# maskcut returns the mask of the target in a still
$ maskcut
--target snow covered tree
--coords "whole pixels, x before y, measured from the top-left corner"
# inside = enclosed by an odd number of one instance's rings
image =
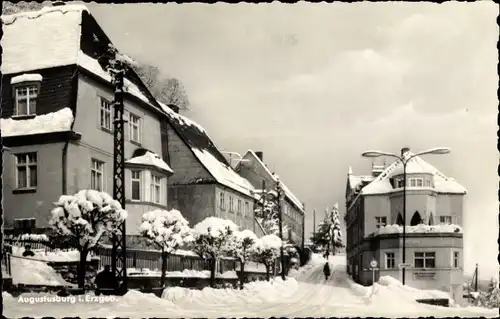
[[[318,226],[318,230],[311,238],[312,243],[317,247],[325,250],[325,254],[328,256],[331,250],[334,255],[335,253],[335,248],[343,248],[342,240],[342,236],[340,228],[340,220],[338,208],[338,204],[335,204],[333,208],[331,213],[326,210],[324,219]]]
[[[500,306],[500,292],[498,280],[495,278],[491,278],[491,279],[488,286],[488,290],[486,291],[481,291],[479,294],[478,300],[479,306],[481,306],[489,308],[499,308]]]
[[[280,255],[280,251],[282,243],[281,239],[274,235],[267,235],[262,237],[256,242],[255,249],[255,256],[257,260],[265,265],[266,271],[266,278],[268,282],[270,279],[270,271],[276,260]]]
[[[140,234],[148,239],[152,243],[160,248],[162,252],[162,263],[161,284],[163,288],[165,280],[167,261],[168,256],[184,245],[192,242],[193,240],[191,229],[189,227],[189,223],[178,210],[172,210],[168,211],[164,210],[153,210],[143,214],[142,218],[142,222],[139,228]]]
[[[234,240],[230,242],[227,246],[227,252],[231,255],[238,259],[240,263],[240,277],[239,275],[240,283],[240,288],[243,289],[244,279],[244,269],[246,261],[250,259],[255,253],[255,246],[258,240],[258,237],[252,231],[248,230],[244,230],[242,231],[236,231],[234,234]]]
[[[256,218],[262,226],[266,235],[274,235],[279,236],[279,213],[276,195],[276,192],[273,190],[267,190],[261,199],[257,204],[254,211]],[[283,234],[287,233],[289,227],[283,224]]]
[[[60,236],[67,239],[80,253],[80,258],[78,270],[78,287],[83,289],[85,281],[85,266],[88,253],[94,249],[101,239],[104,234],[111,234],[117,231],[120,224],[121,224],[127,219],[127,212],[123,210],[119,202],[113,199],[108,193],[91,190],[83,190],[74,195],[63,195],[59,199],[51,213],[50,224],[56,233]]]
[[[338,203],[336,203],[333,208],[331,215],[330,213],[330,217],[332,220],[332,226],[330,230],[330,237],[332,241],[332,250],[334,256],[337,248],[341,248],[344,247],[342,235],[340,227],[340,217],[339,212]]]
[[[235,232],[238,231],[238,226],[230,220],[226,220],[215,217],[208,217],[194,226],[193,231],[194,240],[192,243],[193,250],[203,259],[210,259],[210,277],[211,287],[215,287],[215,273],[216,265],[221,255],[228,250],[235,238],[234,237]]]

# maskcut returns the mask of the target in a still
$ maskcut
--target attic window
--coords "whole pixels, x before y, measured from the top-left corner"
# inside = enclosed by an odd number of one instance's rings
[[[11,81],[13,89],[13,94],[15,102],[15,110],[14,115],[19,117],[24,116],[32,116],[36,115],[36,107],[40,83],[42,80],[42,76],[39,74],[24,74],[13,77]]]

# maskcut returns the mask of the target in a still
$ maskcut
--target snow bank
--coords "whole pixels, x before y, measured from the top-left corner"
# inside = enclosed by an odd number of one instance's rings
[[[421,224],[414,226],[406,226],[406,233],[462,233],[462,227],[457,225],[452,224],[446,225],[430,225]],[[373,236],[381,235],[386,234],[403,233],[403,227],[396,224],[392,224],[390,225],[382,226],[372,233]]]
[[[53,286],[64,286],[73,287],[74,285],[65,281],[55,270],[44,262],[22,257],[11,256],[10,263],[11,261],[11,271],[12,279],[14,284],[40,285]]]
[[[70,131],[73,120],[73,114],[70,108],[65,108],[56,112],[36,116],[30,119],[15,119],[9,118],[0,120],[0,128],[4,137],[13,136],[28,135],[48,133]]]
[[[126,161],[125,163],[132,164],[137,164],[159,168],[161,170],[173,173],[173,171],[167,163],[162,160],[160,156],[154,153],[148,151],[144,155],[132,158]]]
[[[23,74],[11,78],[11,84],[15,84],[25,82],[34,82],[34,81],[38,82],[42,81],[43,78],[42,75],[38,74]]]
[[[47,262],[75,262],[79,261],[80,254],[79,251],[75,250],[61,251],[63,250],[50,251],[46,251],[42,249],[36,250],[31,250],[35,253],[33,257],[25,257],[33,260]],[[22,247],[12,246],[12,256],[21,257],[25,249]],[[87,257],[87,261],[90,261],[93,257],[89,254]]]
[[[23,234],[17,238],[20,239],[18,240],[24,241],[26,240],[31,241],[44,242],[48,242],[49,240],[48,236],[45,234]]]
[[[165,274],[166,277],[175,278],[210,278],[210,270],[204,270],[202,271],[189,269],[185,269],[181,271],[167,271]],[[157,270],[141,269],[131,268],[127,268],[127,275],[131,276],[152,277],[161,277],[161,271]],[[227,271],[221,274],[216,272],[216,278],[227,279],[237,279],[238,277],[236,271]]]

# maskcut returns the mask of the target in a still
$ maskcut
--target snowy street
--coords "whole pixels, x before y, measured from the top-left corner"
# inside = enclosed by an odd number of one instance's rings
[[[148,317],[249,317],[253,316],[266,317],[276,316],[287,317],[366,316],[399,317],[431,316],[440,317],[456,316],[477,317],[497,317],[498,309],[468,308],[452,306],[448,308],[427,305],[416,303],[413,299],[443,296],[443,292],[422,291],[412,288],[399,286],[389,280],[377,284],[370,303],[367,297],[371,294],[372,288],[359,286],[350,280],[345,273],[344,255],[329,259],[333,274],[326,282],[322,270],[325,261],[319,256],[298,271],[294,271],[286,281],[276,278],[273,283],[257,282],[247,284],[244,290],[206,288],[202,290],[192,290],[175,287],[165,291],[162,299],[154,296],[133,291],[113,301],[106,301],[101,303],[89,301],[63,302],[49,302],[21,303],[19,298],[4,294],[5,315],[9,317],[35,316],[71,316],[90,317],[94,316]],[[22,294],[23,297],[40,297],[44,294]]]

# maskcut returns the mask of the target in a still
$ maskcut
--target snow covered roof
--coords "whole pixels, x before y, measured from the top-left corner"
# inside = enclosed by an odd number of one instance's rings
[[[372,182],[375,178],[375,177],[371,175],[363,176],[348,175],[349,183],[351,189],[355,189],[359,187],[359,186],[363,186],[363,184]]]
[[[152,152],[148,151],[143,155],[131,158],[124,163],[131,164],[135,164],[153,167],[155,167],[163,171],[167,171],[168,172],[173,173],[173,171],[166,162],[162,160],[160,156]]]
[[[53,7],[45,7],[38,11],[18,13],[18,14],[2,16],[4,34],[1,40],[1,44],[3,48],[3,59],[1,69],[3,74],[12,74],[54,67],[70,65],[77,65],[111,84],[111,76],[98,61],[82,52],[80,46],[82,30],[82,12],[90,13],[85,5],[65,5]],[[131,74],[127,74],[124,83],[125,91],[156,108],[154,100],[148,98],[144,88],[142,89],[128,78]],[[134,82],[141,81],[134,78]]]
[[[302,203],[281,180],[281,184],[282,188],[285,193],[286,197],[298,207],[300,211],[304,212],[304,208]],[[276,183],[277,179],[276,175],[272,173],[264,162],[257,156],[253,150],[248,150],[247,153],[254,157],[257,163],[263,167],[268,175],[269,175]]]
[[[30,119],[18,119],[18,120],[10,118],[0,120],[0,127],[3,137],[49,133],[71,131],[71,126],[73,122],[73,115],[71,109],[65,108],[56,112],[40,115]]]
[[[42,75],[38,74],[21,74],[23,75],[16,76],[11,78],[11,84],[15,84],[24,82],[33,81],[42,81],[43,78]]]
[[[192,151],[195,156],[214,178],[219,183],[234,190],[252,197],[254,189],[252,184],[233,170],[225,158],[220,152],[211,139],[204,128],[190,119],[175,112],[165,104],[158,102],[169,119],[171,124]]]
[[[38,11],[20,13],[1,17],[2,21],[4,34],[1,40],[3,51],[3,58],[1,69],[3,74],[9,74],[66,65],[75,64],[80,43],[82,12],[89,10],[83,5],[63,5],[65,6],[45,7]]]
[[[466,189],[452,178],[446,176],[433,166],[418,156],[414,156],[407,164],[407,174],[420,173],[432,174],[434,177],[434,185],[433,190],[439,193],[466,194]],[[392,177],[403,173],[403,166],[401,161],[397,160],[390,165],[377,177],[370,183],[361,189],[361,194],[365,195],[389,193],[395,190],[391,184],[390,179]],[[407,156],[411,156],[414,154],[408,151]]]

